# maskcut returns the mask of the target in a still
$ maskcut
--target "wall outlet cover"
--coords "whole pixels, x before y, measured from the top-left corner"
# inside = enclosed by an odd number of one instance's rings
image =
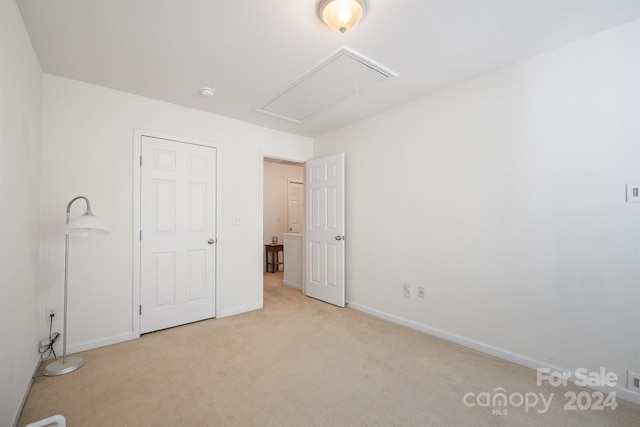
[[[55,317],[57,317],[57,310],[54,308],[56,307],[48,306],[46,307],[45,308],[45,316],[44,318],[46,323],[49,323],[50,321],[50,315],[53,314],[54,314],[54,320],[56,320]]]
[[[627,184],[626,187],[626,202],[640,202],[640,184]]]
[[[628,370],[627,387],[628,389],[636,392],[640,393],[640,374],[629,371]]]

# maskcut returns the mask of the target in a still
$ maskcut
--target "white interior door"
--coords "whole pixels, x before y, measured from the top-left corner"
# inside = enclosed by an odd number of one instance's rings
[[[298,181],[288,180],[288,197],[287,201],[288,221],[288,232],[293,233],[303,233],[304,215],[304,184]]]
[[[205,319],[215,317],[216,215],[216,148],[151,137],[142,136],[141,161],[140,252],[141,271],[140,312],[140,332],[144,333]]]
[[[307,161],[305,165],[306,204],[305,255],[306,259],[305,278],[305,294],[341,307],[345,307],[344,230],[344,153],[333,156]]]

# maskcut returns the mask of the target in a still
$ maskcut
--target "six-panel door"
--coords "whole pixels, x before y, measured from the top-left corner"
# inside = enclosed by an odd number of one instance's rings
[[[205,319],[215,317],[216,219],[216,148],[144,136],[142,140],[141,197],[141,309],[140,332],[144,333]]]
[[[305,248],[306,253],[305,282],[305,294],[341,307],[345,306],[344,243],[344,153],[328,157],[307,161],[305,166],[306,176],[306,213]]]

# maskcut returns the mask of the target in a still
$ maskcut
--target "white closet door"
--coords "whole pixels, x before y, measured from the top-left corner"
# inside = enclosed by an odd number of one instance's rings
[[[216,215],[216,148],[145,136],[142,139],[141,194],[141,255],[140,333],[144,333],[205,319],[215,317]]]

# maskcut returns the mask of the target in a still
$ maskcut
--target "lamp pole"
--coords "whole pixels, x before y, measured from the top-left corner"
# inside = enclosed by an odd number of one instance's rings
[[[65,257],[64,280],[64,303],[63,326],[63,358],[62,365],[66,365],[66,354],[67,332],[67,306],[68,284],[68,269],[69,247],[69,234],[65,232]],[[68,225],[70,220],[70,212],[72,204],[79,199],[84,199],[87,207],[87,212],[90,212],[90,202],[85,196],[79,196],[74,198],[68,203],[66,211],[66,218],[65,225]],[[83,365],[84,360],[81,365],[76,368],[77,369]]]

